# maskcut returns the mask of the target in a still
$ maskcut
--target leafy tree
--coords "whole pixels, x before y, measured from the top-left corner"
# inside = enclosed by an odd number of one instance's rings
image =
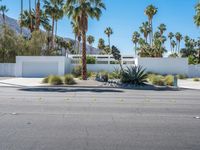
[[[82,36],[82,72],[82,76],[83,80],[86,80],[87,78],[87,73],[86,54],[86,35],[88,28],[88,19],[91,18],[95,18],[98,20],[99,20],[102,13],[102,9],[105,9],[105,4],[101,1],[103,0],[83,0],[79,1],[75,0],[67,0],[66,5],[66,12],[69,17],[73,19],[74,17],[77,18],[78,25]]]
[[[17,41],[17,37],[16,33],[7,26],[5,25],[4,25],[0,27],[0,62],[3,63],[13,63],[15,62],[15,58],[17,51],[18,44]]]
[[[122,57],[120,51],[117,47],[113,46],[112,47],[112,54],[115,60],[117,60],[119,62],[122,73],[123,71],[122,62],[121,64]]]
[[[110,41],[110,37],[113,33],[113,31],[111,27],[107,27],[109,28],[106,28],[104,32],[107,36],[108,38],[109,48],[111,48],[111,46],[109,45],[111,45]]]
[[[33,31],[31,37],[31,38],[28,42],[28,46],[29,54],[35,56],[39,56],[43,53],[46,41],[46,35],[40,31]],[[49,55],[50,55],[50,52],[48,52],[44,54]]]
[[[92,54],[92,45],[95,41],[95,38],[93,36],[89,35],[87,38],[87,42],[89,43],[90,47],[90,54]]]

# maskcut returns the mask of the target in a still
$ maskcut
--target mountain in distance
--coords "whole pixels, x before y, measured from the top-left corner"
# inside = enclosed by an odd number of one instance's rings
[[[6,16],[6,24],[14,31],[18,34],[20,34],[21,29],[19,23],[16,19]],[[96,49],[98,48],[92,47],[89,45],[86,46],[87,50],[87,54],[90,54],[92,51],[92,54],[99,54],[100,50]],[[29,29],[25,28],[23,28],[22,31],[23,35],[27,37],[29,37],[31,33],[30,33]],[[4,24],[3,23],[3,18],[1,14],[0,15],[0,25]],[[73,41],[73,42],[76,40],[69,38],[63,38],[67,41]]]

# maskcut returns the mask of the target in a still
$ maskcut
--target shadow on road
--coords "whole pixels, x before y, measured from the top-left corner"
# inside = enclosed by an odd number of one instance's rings
[[[69,88],[71,89],[63,88],[49,88],[46,87],[42,88],[23,88],[19,89],[20,91],[35,92],[60,92],[64,93],[65,92],[88,92],[103,93],[120,93],[124,92],[124,91],[116,89],[101,89],[97,88],[99,89],[83,88]]]

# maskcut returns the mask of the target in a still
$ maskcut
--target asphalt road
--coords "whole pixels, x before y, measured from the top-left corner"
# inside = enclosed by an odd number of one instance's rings
[[[183,90],[179,91],[153,91],[110,89],[94,89],[72,88],[56,88],[52,89],[40,88],[10,88],[0,87],[0,150],[200,150],[200,119],[194,117],[200,116],[200,91]]]

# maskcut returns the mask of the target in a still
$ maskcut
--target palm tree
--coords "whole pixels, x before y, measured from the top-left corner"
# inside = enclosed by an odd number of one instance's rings
[[[37,4],[36,1],[37,0],[35,0],[36,8],[35,7],[36,13],[36,17],[35,22],[36,26],[36,30],[39,30],[40,24],[40,16],[41,12],[40,7],[40,0],[37,1]]]
[[[72,21],[71,23],[73,31],[75,44],[74,45],[74,51],[76,51],[76,49],[77,43],[76,45],[77,41],[77,37],[79,37],[79,34],[80,32],[77,24],[76,21]],[[76,54],[79,54],[80,42],[78,42],[78,52],[77,50]],[[79,40],[78,39],[78,41],[79,41]]]
[[[60,15],[60,13],[62,10],[61,11],[63,4],[63,0],[51,0],[49,1],[45,0],[44,2],[44,6],[43,6],[45,10],[45,13],[51,17],[52,21],[52,49],[54,46],[54,35],[55,21],[63,15]]]
[[[9,12],[8,11],[7,7],[5,5],[1,5],[3,6],[0,6],[0,12],[2,13],[3,21],[4,26],[6,23],[5,13]]]
[[[58,8],[57,7],[57,12],[55,18],[55,36],[57,36],[57,26],[58,20],[62,19],[64,14],[63,8],[64,4],[64,0],[55,0],[56,2],[56,4]]]
[[[172,41],[172,40],[174,36],[174,35],[171,31],[168,35],[169,40],[170,38],[170,43],[171,53],[173,51],[172,48],[172,43],[171,45]]]
[[[98,49],[102,51],[100,53],[102,54],[105,47],[105,43],[104,39],[100,38],[98,42]]]
[[[149,34],[150,34],[151,30],[149,27],[149,23],[147,22],[142,23],[142,26],[140,27],[140,31],[143,35],[145,39],[146,44],[147,43],[147,39]]]
[[[135,45],[135,57],[137,54],[137,45],[139,41],[140,37],[140,34],[138,32],[134,32],[132,37],[132,41]]]
[[[173,41],[172,39],[171,43],[172,49],[172,53],[176,52],[175,51],[175,48],[177,44],[174,39]]]
[[[200,3],[198,3],[195,7],[196,14],[195,14],[194,18],[194,22],[198,28],[199,26],[200,28]]]
[[[110,39],[110,37],[113,33],[113,31],[111,27],[110,27],[106,28],[107,29],[103,32],[107,35],[108,38],[109,48],[111,48]]]
[[[74,16],[76,16],[78,24],[82,37],[82,75],[83,80],[86,80],[87,78],[87,72],[86,55],[86,35],[88,28],[88,21],[89,17],[94,18],[96,18],[98,21],[100,17],[102,12],[102,9],[105,9],[105,6],[102,0],[67,0],[66,5],[66,10],[65,10],[68,16],[73,19]]]
[[[87,42],[89,43],[90,47],[90,54],[92,54],[92,45],[95,41],[95,40],[94,36],[89,35],[87,38]]]
[[[163,35],[163,34],[167,29],[165,24],[160,24],[159,28],[158,26],[158,30],[159,30],[161,35]]]
[[[36,28],[36,26],[35,22],[36,24],[35,18],[36,20],[36,12],[34,10],[30,10],[32,11],[30,12],[26,10],[22,13],[21,18],[22,18],[20,22],[20,27],[24,27],[28,28],[32,33]],[[42,11],[40,11],[40,20],[41,24],[45,29],[48,25],[49,27],[49,20],[45,13]]]
[[[180,49],[180,45],[181,41],[183,38],[181,34],[182,33],[177,32],[175,35],[175,36],[177,43],[177,48],[176,49],[179,55]]]
[[[155,6],[151,5],[147,6],[147,8],[145,10],[145,15],[148,16],[149,26],[151,30],[149,38],[150,40],[150,45],[152,45],[153,37],[153,21],[152,21],[154,16],[157,12],[158,10]]]
[[[21,8],[20,19],[20,23],[22,21],[22,17],[23,9],[23,0],[21,0]],[[21,36],[23,31],[22,30],[22,26],[20,26],[20,32]]]

